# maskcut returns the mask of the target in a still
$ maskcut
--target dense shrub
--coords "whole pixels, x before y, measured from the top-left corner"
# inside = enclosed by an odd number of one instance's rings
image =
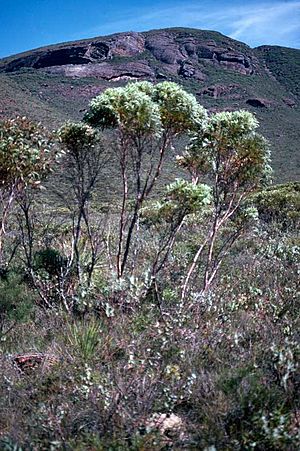
[[[10,272],[0,279],[0,341],[17,323],[28,320],[34,304],[34,296],[33,294],[25,283],[20,275]]]
[[[297,230],[299,190],[297,184],[265,187],[270,175],[269,152],[266,141],[256,132],[257,120],[248,112],[219,113],[208,116],[195,99],[173,83],[152,84],[142,82],[106,91],[92,102],[87,118],[92,125],[109,129],[106,136],[114,143],[109,150],[119,156],[123,192],[116,188],[110,205],[103,207],[97,192],[102,173],[106,141],[89,125],[66,123],[57,134],[65,151],[56,184],[48,180],[47,191],[24,190],[12,210],[4,245],[10,256],[0,274],[0,450],[161,450],[172,449],[290,451],[300,448],[299,423],[299,276],[300,250]],[[179,135],[191,140],[176,162],[189,176],[172,181],[160,195],[153,189],[165,162],[165,153],[171,154],[175,140]],[[59,182],[67,168],[71,169],[61,186]]]
[[[300,183],[296,182],[292,182],[282,185],[274,185],[253,195],[251,200],[256,206],[262,220],[268,223],[277,222],[277,226],[281,228],[294,227],[299,226],[300,220]]]
[[[62,256],[58,250],[50,248],[46,248],[48,249],[43,249],[36,252],[34,256],[34,267],[37,272],[42,270],[47,272],[50,277],[58,277],[63,269],[67,263],[66,258]]]

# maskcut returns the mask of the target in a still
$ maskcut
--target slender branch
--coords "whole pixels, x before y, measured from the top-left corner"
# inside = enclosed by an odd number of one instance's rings
[[[124,173],[121,159],[121,165],[123,184],[123,200],[120,221],[120,226],[119,245],[117,258],[118,270],[118,275],[119,279],[123,275],[127,262],[131,245],[133,233],[139,217],[140,210],[145,200],[150,194],[161,171],[165,153],[170,141],[167,133],[165,133],[160,147],[159,158],[155,172],[151,180],[150,170],[142,188],[141,178],[142,162],[142,156],[145,146],[145,142],[138,137],[134,140],[134,145],[136,149],[136,156],[133,157],[135,164],[134,166],[136,174],[136,197],[133,214],[128,230],[125,244],[123,257],[121,259],[123,241],[126,203],[124,197]],[[128,194],[128,187],[126,184],[126,201]]]
[[[128,190],[127,167],[127,145],[126,147],[123,138],[120,145],[121,153],[120,165],[121,165],[122,189],[123,189],[122,198],[122,203],[120,216],[119,229],[119,235],[117,257],[117,273],[119,279],[122,275],[122,262],[121,258],[123,249],[123,243],[126,220],[126,208],[128,196]]]
[[[204,241],[199,247],[198,250],[193,259],[193,261],[189,269],[182,288],[181,299],[181,301],[184,301],[186,294],[189,281],[196,267],[198,261],[207,243],[209,238],[207,237]]]
[[[185,215],[186,214],[184,214],[177,223],[176,225],[171,232],[166,242],[160,249],[157,253],[155,260],[152,267],[152,277],[156,277],[156,276],[161,270],[165,264],[169,256],[171,251],[173,248],[177,235],[181,229],[184,223]],[[165,253],[163,257],[159,262],[160,257],[165,250]]]
[[[0,228],[0,263],[2,266],[3,262],[3,238],[6,233],[5,227],[8,215],[11,207],[16,195],[17,182],[15,182],[10,188],[7,202],[3,209]]]

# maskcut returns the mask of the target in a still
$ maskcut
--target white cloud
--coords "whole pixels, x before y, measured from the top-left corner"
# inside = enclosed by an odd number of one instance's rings
[[[231,2],[223,5],[218,2],[201,2],[201,4],[193,2],[181,2],[169,7],[154,8],[150,11],[146,9],[128,10],[126,15],[122,10],[122,18],[107,22],[101,26],[88,30],[73,37],[77,38],[89,35],[102,35],[115,32],[132,30],[139,31],[156,28],[173,27],[190,27],[218,31],[231,37],[245,42],[252,46],[266,44],[281,45],[295,47],[300,47],[300,1],[268,1],[263,2],[255,2],[242,6],[239,1],[234,7]]]
[[[266,5],[256,8],[246,8],[235,13],[232,25],[231,37],[248,41],[252,41],[256,43],[269,43],[285,45],[293,43],[300,45],[300,1],[295,2],[282,2],[272,5]]]

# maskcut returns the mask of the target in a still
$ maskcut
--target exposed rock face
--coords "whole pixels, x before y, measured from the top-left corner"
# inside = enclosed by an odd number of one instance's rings
[[[76,78],[90,77],[99,78],[110,81],[129,80],[135,80],[143,78],[151,79],[155,79],[155,74],[146,61],[140,61],[138,62],[133,62],[114,64],[109,64],[108,62],[89,64],[66,65],[49,67],[44,69],[47,73],[64,75],[64,76]]]
[[[146,49],[150,51],[155,58],[163,63],[169,64],[171,65],[178,64],[185,59],[185,55],[181,51],[177,43],[175,43],[173,36],[166,32],[160,32],[160,33],[152,35],[146,38],[146,44],[145,42]]]
[[[258,63],[257,59],[236,51],[230,46],[224,47],[220,46],[213,40],[202,40],[189,36],[179,37],[179,39],[169,32],[158,32],[146,38],[145,46],[158,60],[166,64],[173,65],[179,64],[192,66],[204,60],[210,61],[211,63],[218,64],[246,75],[254,73]],[[187,73],[184,69],[180,69],[182,74],[193,75],[190,68]]]
[[[141,33],[121,33],[108,38],[93,40],[80,45],[70,44],[64,44],[57,46],[60,48],[50,48],[46,50],[40,50],[34,51],[31,55],[15,59],[6,65],[4,71],[9,72],[16,71],[25,67],[29,67],[37,69],[55,66],[78,65],[88,64],[111,59],[115,56],[126,57],[131,57],[143,52],[145,50],[144,43],[144,38]]]
[[[247,57],[245,55],[241,54],[231,51],[226,51],[224,52],[216,53],[216,58],[220,63],[220,64],[238,71],[239,72],[243,74],[251,74],[254,72],[254,68],[251,63],[251,60]]]
[[[206,78],[205,74],[200,70],[194,67],[192,63],[188,61],[183,61],[185,62],[182,62],[178,70],[178,75],[179,75],[186,79],[191,78],[193,78],[200,81],[204,81]]]
[[[106,43],[100,42],[94,42],[89,45],[85,53],[86,58],[88,58],[89,62],[95,61],[104,60],[108,58],[110,53],[110,47]]]
[[[210,41],[206,44],[195,47],[195,51],[197,55],[200,59],[210,60],[215,63],[223,66],[246,75],[247,74],[253,74],[255,71],[256,60],[249,57],[241,53],[234,51],[232,48],[228,47],[227,48],[218,46],[214,41]]]
[[[122,56],[127,57],[134,56],[140,53],[143,53],[145,49],[145,39],[143,35],[144,34],[131,32],[132,33],[121,33],[112,37],[112,38],[108,39],[108,44],[110,51],[110,56]]]
[[[251,50],[245,46],[244,53],[223,42],[219,43],[204,36],[192,34],[185,32],[177,33],[171,30],[140,33],[122,33],[106,37],[66,44],[62,44],[44,49],[39,49],[29,54],[11,59],[5,64],[0,65],[0,71],[13,72],[24,68],[45,69],[54,68],[49,71],[72,77],[96,76],[101,78],[102,74],[104,80],[126,76],[130,78],[152,77],[154,69],[150,67],[156,60],[166,74],[183,76],[183,78],[204,81],[206,77],[205,72],[205,65],[219,66],[246,75],[255,73],[257,65],[257,59],[251,54]],[[113,61],[115,57],[123,58],[128,70],[121,65],[115,65],[111,72],[102,62]],[[148,69],[134,64],[145,66],[145,55],[152,55],[152,64],[149,60]],[[83,65],[94,66],[84,69]],[[63,66],[63,70],[56,69]],[[129,59],[134,59],[135,64]]]

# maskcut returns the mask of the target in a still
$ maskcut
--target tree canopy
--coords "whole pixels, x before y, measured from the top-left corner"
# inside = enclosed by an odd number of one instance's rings
[[[51,164],[55,156],[54,149],[54,143],[46,129],[24,117],[19,117],[15,119],[11,119],[0,122],[0,176],[2,189],[15,183],[31,184],[38,183],[42,175],[46,173],[51,168]]]
[[[135,82],[123,87],[107,89],[100,95],[92,100],[89,111],[84,119],[92,125],[102,127],[121,127],[127,134],[161,135],[163,130],[169,130],[175,133],[183,133],[197,128],[202,122],[206,115],[205,109],[198,103],[193,95],[188,93],[176,83],[170,82],[164,82],[154,85],[149,82]]]

